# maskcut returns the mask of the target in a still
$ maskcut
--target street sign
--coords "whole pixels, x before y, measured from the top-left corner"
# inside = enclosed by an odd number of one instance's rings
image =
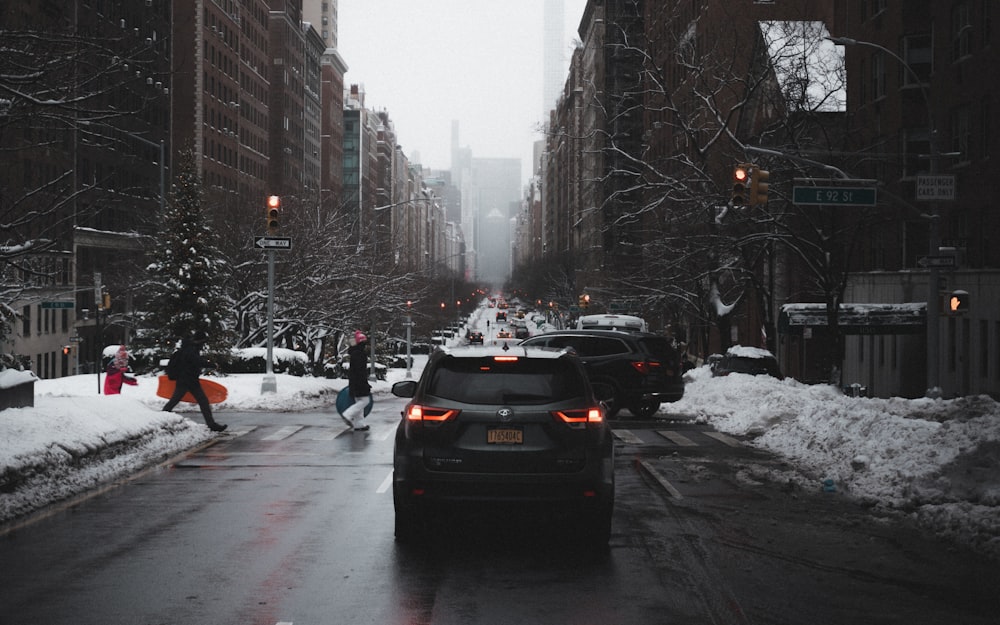
[[[931,201],[940,200],[953,201],[955,198],[955,188],[956,184],[954,175],[925,175],[921,176],[917,176],[917,192],[916,199],[919,201]]]
[[[71,300],[57,300],[55,301],[42,301],[40,304],[40,308],[45,309],[71,309],[75,308],[75,302]]]
[[[262,236],[255,239],[254,246],[263,249],[274,249],[291,250],[291,239],[287,237],[276,237]]]
[[[75,343],[81,342],[81,337],[79,336],[70,336],[68,341]]]
[[[922,267],[956,267],[956,260],[955,256],[947,255],[936,255],[934,256],[925,256],[918,259],[917,264]]]
[[[876,189],[872,187],[805,187],[795,186],[793,190],[793,204],[812,205],[861,206],[872,207],[876,206]]]

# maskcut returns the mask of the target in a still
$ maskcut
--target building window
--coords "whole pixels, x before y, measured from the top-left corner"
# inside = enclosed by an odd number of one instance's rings
[[[22,310],[22,336],[26,338],[31,336],[31,318],[30,313],[31,309],[30,305],[25,305]]]
[[[969,6],[969,2],[960,2],[952,7],[951,19],[952,33],[952,60],[956,61],[970,54],[971,49],[972,29]]]
[[[885,55],[881,52],[876,52],[871,57],[869,78],[871,95],[872,100],[877,100],[885,96]]]
[[[903,56],[907,64],[914,72],[904,71],[903,85],[914,85],[914,79],[912,74],[916,74],[921,83],[928,83],[933,70],[932,34],[908,35],[903,41],[904,51]]]
[[[951,134],[952,140],[951,151],[960,153],[960,160],[965,161],[970,160],[969,144],[971,139],[970,118],[970,108],[967,104],[957,108],[952,112],[951,119]]]
[[[904,166],[903,177],[912,177],[926,170],[925,164],[926,160],[921,158],[921,155],[926,155],[930,153],[929,131],[925,128],[911,129],[904,130],[902,150],[904,154],[903,162]]]

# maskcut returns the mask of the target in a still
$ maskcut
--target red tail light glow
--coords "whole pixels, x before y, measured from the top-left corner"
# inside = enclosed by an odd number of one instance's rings
[[[560,411],[553,411],[552,415],[562,422],[572,427],[579,428],[584,427],[589,423],[594,424],[604,422],[604,416],[603,411],[599,408],[591,408],[587,409]]]
[[[452,409],[442,409],[417,405],[415,404],[410,406],[405,417],[410,421],[421,422],[442,423],[450,420],[456,417],[460,411]]]
[[[634,368],[639,372],[643,374],[648,374],[652,372],[652,369],[661,367],[661,363],[654,361],[637,361],[631,363]]]
[[[495,356],[493,361],[500,362],[514,362],[518,361],[518,356]]]

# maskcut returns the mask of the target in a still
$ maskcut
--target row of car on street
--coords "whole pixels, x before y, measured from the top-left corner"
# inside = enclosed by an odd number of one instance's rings
[[[468,329],[466,346],[438,348],[430,357],[419,380],[406,380],[393,385],[393,394],[408,399],[395,435],[393,481],[396,538],[405,543],[422,539],[437,515],[470,508],[480,512],[493,506],[516,511],[538,508],[548,521],[556,513],[567,534],[593,545],[606,546],[611,534],[615,492],[614,447],[609,421],[624,410],[641,419],[653,416],[663,402],[674,402],[683,397],[686,362],[671,339],[645,331],[645,324],[611,315],[588,321],[589,327],[550,331],[516,341],[507,326],[505,307],[494,315],[494,339],[484,340],[483,331]],[[712,364],[715,375],[760,370],[773,374],[762,351],[732,350]]]

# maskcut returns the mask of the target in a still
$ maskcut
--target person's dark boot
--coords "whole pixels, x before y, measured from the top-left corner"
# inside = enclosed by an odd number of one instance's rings
[[[208,425],[211,431],[216,432],[223,432],[228,428],[227,424],[219,424],[214,422]]]

